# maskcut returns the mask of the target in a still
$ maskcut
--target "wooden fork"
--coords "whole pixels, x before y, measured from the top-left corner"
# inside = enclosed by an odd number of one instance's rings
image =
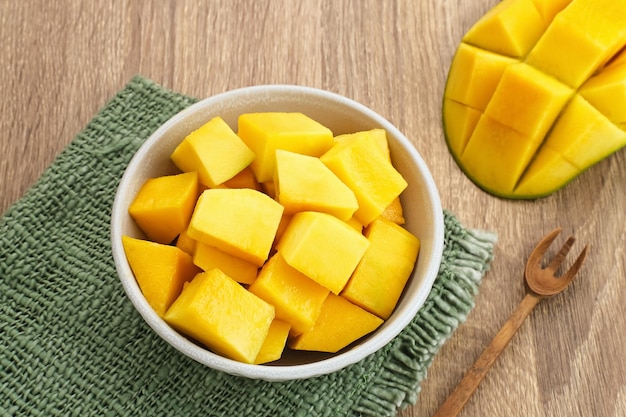
[[[562,275],[557,278],[556,273],[575,241],[574,237],[570,236],[546,268],[541,267],[540,262],[550,245],[561,231],[561,228],[557,228],[542,238],[529,256],[525,269],[526,295],[513,313],[475,363],[437,412],[434,417],[456,417],[478,386],[490,368],[529,314],[538,303],[543,299],[562,292],[571,282],[582,266],[586,257],[588,246],[585,246],[571,267]]]

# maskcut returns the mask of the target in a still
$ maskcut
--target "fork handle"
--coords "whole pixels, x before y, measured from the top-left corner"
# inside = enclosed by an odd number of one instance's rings
[[[516,309],[505,324],[501,328],[490,344],[483,352],[452,393],[442,405],[433,417],[452,417],[457,416],[485,376],[488,371],[512,338],[523,322],[537,304],[541,301],[542,297],[532,293],[527,293]]]

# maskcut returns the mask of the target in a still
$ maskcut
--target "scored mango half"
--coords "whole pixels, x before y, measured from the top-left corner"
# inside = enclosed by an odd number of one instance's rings
[[[626,0],[504,0],[489,11],[468,30],[457,49],[451,64],[444,93],[442,113],[444,132],[449,150],[464,173],[476,184],[487,192],[504,198],[529,199],[544,197],[560,189],[585,170],[626,145]]]

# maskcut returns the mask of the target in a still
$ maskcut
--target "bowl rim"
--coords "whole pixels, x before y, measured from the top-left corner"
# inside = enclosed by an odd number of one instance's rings
[[[270,381],[283,381],[309,378],[334,372],[353,364],[376,352],[385,346],[409,324],[425,302],[439,271],[444,243],[444,229],[443,212],[438,190],[431,173],[422,157],[412,143],[392,124],[382,116],[359,102],[332,92],[311,87],[283,84],[267,84],[239,88],[214,95],[198,101],[173,116],[155,130],[139,148],[131,159],[123,174],[116,191],[111,214],[111,244],[116,270],[126,295],[147,324],[162,338],[173,347],[185,355],[211,368],[237,376]],[[143,160],[153,144],[164,134],[187,117],[224,101],[232,101],[252,95],[261,94],[294,94],[313,96],[319,99],[334,101],[340,105],[349,107],[375,121],[399,140],[402,151],[407,152],[423,178],[425,191],[430,196],[433,218],[432,255],[425,270],[421,291],[404,313],[401,320],[394,321],[392,325],[378,329],[375,337],[367,339],[354,348],[319,361],[304,364],[284,365],[246,364],[219,355],[190,341],[172,328],[161,318],[157,315],[144,298],[127,261],[121,244],[122,232],[121,227],[115,227],[122,224],[121,217],[127,215],[127,209],[124,205],[121,197],[131,181],[133,167]]]

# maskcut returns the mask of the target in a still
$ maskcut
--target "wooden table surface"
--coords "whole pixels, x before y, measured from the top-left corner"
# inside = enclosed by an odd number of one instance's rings
[[[543,302],[527,320],[464,409],[461,416],[626,416],[626,280],[624,264],[626,192],[626,155],[623,150],[598,164],[558,193],[537,201],[507,201],[483,193],[464,176],[448,153],[441,128],[441,98],[451,58],[464,32],[498,0],[410,0],[402,1],[286,0],[160,1],[0,0],[0,213],[21,197],[61,150],[82,130],[95,113],[137,73],[176,91],[200,98],[243,86],[271,83],[299,84],[325,89],[353,98],[383,115],[407,135],[428,163],[440,191],[443,206],[456,214],[467,226],[495,231],[500,236],[492,269],[485,277],[473,312],[441,350],[432,365],[416,405],[401,412],[402,417],[431,416],[523,297],[522,269],[528,254],[540,236],[557,226],[577,235],[576,253],[586,241],[591,244],[590,256],[580,275],[566,293]]]

